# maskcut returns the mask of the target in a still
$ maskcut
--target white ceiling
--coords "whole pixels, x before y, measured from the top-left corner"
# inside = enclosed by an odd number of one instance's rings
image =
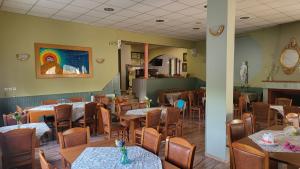
[[[191,40],[197,40],[205,38],[207,10],[204,7],[208,0],[0,0],[1,5],[0,10],[55,19],[82,23],[104,27],[110,27],[130,31],[142,33],[153,33],[165,36]],[[237,0],[236,19],[236,28],[238,33],[288,22],[300,20],[300,0]],[[103,11],[107,7],[114,8],[113,12]],[[241,16],[250,16],[249,20],[240,20]],[[156,19],[164,19],[165,23],[157,23]],[[194,27],[199,27],[199,30],[193,30]]]

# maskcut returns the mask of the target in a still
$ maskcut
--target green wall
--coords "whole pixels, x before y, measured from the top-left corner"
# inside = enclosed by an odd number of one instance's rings
[[[13,87],[17,88],[15,95],[20,96],[40,95],[62,93],[67,93],[91,91],[99,91],[111,80],[118,74],[118,68],[117,45],[109,45],[110,42],[115,42],[118,40],[124,40],[138,42],[145,42],[154,44],[190,48],[194,46],[194,42],[152,35],[151,34],[145,35],[113,29],[102,28],[76,23],[55,20],[11,13],[7,12],[0,12],[0,70],[1,74],[0,87],[0,97],[5,97],[4,88]],[[91,47],[92,49],[94,72],[94,78],[68,78],[46,79],[36,79],[35,67],[34,42],[47,43]],[[16,60],[16,53],[29,53],[31,56],[29,60],[22,62]],[[101,64],[95,62],[95,57],[101,57],[105,58],[105,62]]]

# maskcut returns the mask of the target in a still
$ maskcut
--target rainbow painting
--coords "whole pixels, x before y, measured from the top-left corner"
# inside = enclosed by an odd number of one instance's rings
[[[70,46],[60,45],[46,44],[36,43],[35,45],[37,73],[37,77],[40,78],[64,77],[91,77],[92,73],[91,52],[91,48],[84,47]]]

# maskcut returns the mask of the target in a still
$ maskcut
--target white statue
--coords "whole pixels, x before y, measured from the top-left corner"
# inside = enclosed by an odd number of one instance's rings
[[[248,77],[248,67],[246,63],[247,62],[242,62],[242,64],[240,68],[240,79],[243,86],[247,85],[248,81],[247,83]]]

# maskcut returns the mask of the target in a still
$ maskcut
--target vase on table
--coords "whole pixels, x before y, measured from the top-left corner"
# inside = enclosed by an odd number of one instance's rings
[[[22,127],[21,126],[22,123],[19,119],[17,122],[17,127],[18,129]]]
[[[127,151],[128,150],[124,147],[122,147],[121,150],[121,156],[122,154],[121,159],[121,164],[126,165],[124,164],[129,164],[130,162],[128,158]]]

